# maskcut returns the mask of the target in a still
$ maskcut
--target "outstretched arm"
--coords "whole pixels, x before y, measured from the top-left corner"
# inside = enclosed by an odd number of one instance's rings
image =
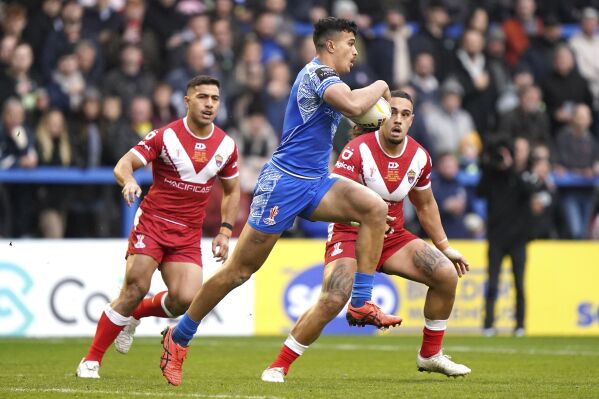
[[[466,273],[469,269],[469,265],[466,259],[456,250],[450,246],[443,228],[441,221],[438,207],[431,188],[421,190],[413,190],[409,193],[409,197],[416,210],[416,213],[422,227],[438,249],[454,263],[459,277]]]
[[[344,83],[339,83],[329,86],[325,91],[323,97],[326,102],[337,109],[347,117],[354,117],[362,114],[369,109],[383,96],[388,102],[390,98],[390,92],[387,83],[379,79],[370,85],[360,89],[351,90],[349,86]]]
[[[223,187],[223,195],[221,203],[221,221],[223,224],[233,226],[237,217],[240,199],[240,189],[239,176],[231,179],[220,179]],[[212,252],[217,261],[221,261],[223,262],[228,258],[229,240],[233,232],[227,227],[221,226],[220,231],[214,239],[212,243]]]
[[[142,192],[133,174],[134,171],[144,166],[144,163],[136,155],[131,152],[127,152],[117,163],[113,171],[116,180],[119,186],[123,187],[122,194],[125,201],[129,207],[134,203],[136,199],[140,197]]]

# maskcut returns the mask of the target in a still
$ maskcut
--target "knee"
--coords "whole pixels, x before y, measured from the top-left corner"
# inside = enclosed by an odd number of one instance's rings
[[[441,263],[433,275],[433,285],[437,288],[441,289],[446,292],[454,294],[456,290],[458,279],[458,275],[455,267],[452,262],[447,259]]]
[[[142,279],[136,278],[134,279],[127,279],[125,287],[121,294],[124,300],[128,302],[139,302],[145,297],[149,290],[150,286],[150,281],[145,281]]]
[[[243,284],[250,279],[253,274],[257,269],[250,265],[245,265],[233,271],[230,276],[233,289]]]
[[[350,296],[349,292],[337,292],[333,293],[325,293],[321,295],[318,302],[318,306],[327,317],[327,318],[331,318],[336,316],[346,304]]]
[[[181,315],[186,312],[190,305],[193,300],[193,295],[182,293],[173,293],[169,292],[167,298],[166,305],[168,310],[172,315],[176,317]]]
[[[362,210],[363,218],[362,223],[368,223],[382,225],[386,224],[386,217],[388,213],[388,206],[381,198],[377,197],[378,198],[372,198],[372,200],[365,203],[366,207]]]

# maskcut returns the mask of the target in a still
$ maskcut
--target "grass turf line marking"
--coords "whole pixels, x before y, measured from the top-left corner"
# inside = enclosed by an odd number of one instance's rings
[[[77,394],[95,394],[121,396],[125,395],[129,396],[148,397],[162,397],[185,398],[204,398],[227,399],[284,399],[279,397],[269,396],[239,395],[220,394],[180,393],[158,392],[135,392],[121,391],[89,390],[62,388],[0,388],[0,392],[12,392],[35,393],[54,393]]]

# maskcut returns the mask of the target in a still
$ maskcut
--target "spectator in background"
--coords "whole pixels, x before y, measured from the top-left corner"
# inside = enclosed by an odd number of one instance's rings
[[[102,135],[100,127],[100,121],[102,101],[100,92],[94,88],[89,88],[84,92],[82,104],[79,111],[73,120],[70,129],[71,135],[71,144],[73,151],[73,165],[82,168],[95,168],[101,166],[103,149],[102,146]]]
[[[542,93],[538,86],[532,85],[522,88],[519,94],[519,104],[517,108],[500,116],[499,126],[498,130],[513,139],[516,137],[525,137],[533,145],[542,144],[551,146],[553,141],[550,132],[549,119],[543,108],[542,97]]]
[[[511,83],[512,76],[512,72],[505,60],[505,33],[499,28],[494,26],[488,33],[487,38],[487,42],[485,50],[487,65],[487,67],[493,85],[499,97],[508,91]]]
[[[117,128],[107,132],[107,139],[109,144],[106,148],[110,154],[109,159],[120,159],[127,151],[138,143],[146,134],[152,130],[152,104],[149,98],[144,96],[135,96],[129,104],[126,122],[117,124]]]
[[[553,60],[553,70],[544,82],[542,87],[547,108],[551,122],[552,134],[554,136],[560,128],[572,120],[576,103],[583,103],[591,107],[592,105],[592,96],[587,83],[583,77],[576,71],[572,51],[565,45],[560,45],[555,50]]]
[[[485,300],[484,335],[491,336],[497,334],[494,327],[495,315],[495,303],[497,298],[499,278],[502,261],[505,256],[510,256],[516,292],[516,303],[514,336],[524,336],[525,305],[524,276],[526,261],[526,248],[530,235],[530,228],[532,223],[531,200],[534,184],[528,171],[529,144],[526,139],[518,138],[513,141],[502,136],[490,136],[482,159],[482,174],[477,189],[478,195],[486,199],[488,208],[487,217],[488,261],[488,282]]]
[[[255,32],[260,43],[262,50],[261,62],[265,64],[273,60],[285,60],[287,57],[285,49],[278,39],[277,33],[279,28],[277,25],[277,16],[269,11],[263,12],[256,17],[255,24]]]
[[[261,169],[270,158],[277,147],[279,141],[278,136],[269,124],[265,116],[263,106],[258,102],[253,102],[248,108],[247,115],[240,123],[234,136],[237,144],[240,158],[243,166],[240,170],[240,174],[241,191],[248,193],[252,193],[254,187]]]
[[[450,22],[449,16],[445,7],[440,1],[431,1],[426,9],[425,16],[425,22],[421,27],[418,33],[412,36],[409,41],[410,54],[412,58],[417,54],[424,52],[428,52],[434,56],[436,69],[435,74],[439,81],[443,81],[451,69],[453,64],[453,42],[445,35],[445,28]]]
[[[34,141],[29,128],[25,123],[25,110],[22,104],[18,99],[12,97],[5,100],[2,104],[2,118],[0,128],[0,169],[6,169],[14,167],[33,168],[37,166],[37,154],[34,147]]]
[[[439,82],[435,76],[434,71],[435,73],[434,57],[429,53],[420,53],[415,56],[414,61],[414,72],[410,82],[411,86],[415,89],[417,105],[418,109],[427,112],[421,107],[429,108],[439,104]]]
[[[578,69],[581,75],[588,81],[592,95],[594,100],[593,104],[594,114],[595,137],[599,138],[599,34],[597,33],[599,14],[596,9],[588,7],[583,10],[581,21],[580,23],[581,31],[572,36],[569,43],[574,53]]]
[[[529,69],[533,74],[536,82],[542,82],[551,71],[551,67],[553,55],[557,46],[563,43],[560,20],[555,16],[548,16],[544,18],[542,34],[536,37],[531,39],[531,45],[522,55],[518,63]]]
[[[470,12],[466,19],[465,25],[464,26],[465,30],[474,30],[478,32],[486,38],[489,28],[489,16],[487,11],[484,7],[480,6],[475,6]]]
[[[483,52],[485,44],[484,37],[477,31],[469,30],[463,33],[460,46],[456,52],[456,67],[453,73],[464,89],[463,102],[464,109],[468,111],[473,118],[477,131],[484,137],[493,130],[495,121],[495,105],[497,94],[495,86],[491,76],[486,58]]]
[[[152,98],[152,106],[153,110],[152,123],[153,126],[164,126],[178,118],[178,114],[176,109],[172,103],[173,93],[171,86],[164,82],[160,82],[155,87]]]
[[[392,51],[393,57],[392,67],[393,87],[398,87],[407,83],[412,75],[411,66],[411,60],[408,41],[412,34],[412,29],[406,23],[406,19],[403,11],[398,8],[390,8],[385,15],[387,28],[383,36],[393,43]]]
[[[212,69],[213,56],[206,50],[200,39],[189,43],[185,50],[185,61],[183,65],[177,68],[173,69],[166,75],[165,82],[171,86],[173,91],[173,98],[176,102],[174,104],[177,110],[178,115],[185,115],[185,104],[183,100],[186,91],[187,83],[193,77],[201,74],[213,76],[217,76]]]
[[[75,54],[77,58],[79,68],[88,86],[92,86],[99,87],[104,77],[104,61],[101,53],[93,42],[86,40],[81,40],[75,47]]]
[[[597,141],[591,134],[589,128],[592,122],[591,111],[587,104],[577,104],[574,108],[573,116],[570,124],[564,127],[557,135],[555,150],[555,171],[559,176],[568,173],[592,178],[599,176],[599,145]],[[591,187],[565,187],[560,191],[561,207],[568,230],[568,238],[581,239],[586,237],[591,217],[593,202]]]
[[[231,24],[228,19],[218,19],[212,23],[212,32],[215,42],[215,46],[213,50],[214,60],[214,64],[216,71],[221,77],[221,83],[223,88],[223,92],[227,93],[234,85],[235,75],[234,77],[235,59],[235,53],[233,47],[233,37]]]
[[[534,84],[534,77],[528,69],[524,67],[520,67],[515,70],[509,84],[500,95],[497,101],[496,109],[499,114],[504,114],[518,108],[520,95],[523,89]]]
[[[554,239],[558,238],[558,232],[555,224],[557,200],[557,190],[551,174],[550,149],[546,144],[540,144],[533,147],[531,154],[531,173],[538,178],[533,191],[531,206],[533,222],[532,229],[532,238],[537,239]]]
[[[123,106],[122,101],[118,96],[104,96],[102,102],[100,122],[100,128],[102,140],[102,147],[105,149],[102,154],[102,165],[108,166],[112,166],[118,161],[120,154],[112,150],[113,143],[112,140],[116,132],[126,129],[121,125],[126,125],[126,121],[125,121],[121,111]]]
[[[124,104],[130,104],[134,96],[142,96],[151,97],[155,83],[155,75],[143,69],[144,63],[144,57],[141,47],[134,45],[126,45],[121,52],[121,61],[120,66],[109,71],[104,78],[102,91],[104,96],[117,96],[121,98]]]
[[[519,58],[530,45],[530,39],[539,35],[542,31],[542,23],[540,19],[535,16],[536,7],[535,0],[516,0],[514,8],[514,17],[503,22],[502,28],[506,35],[506,60],[510,66],[515,66]]]
[[[73,157],[73,150],[71,146],[69,134],[63,113],[57,109],[50,109],[41,119],[36,131],[37,151],[39,155],[39,166],[68,167],[72,165]],[[67,205],[70,200],[70,192],[66,187],[54,184],[38,186],[37,193],[39,212],[39,225],[40,233],[43,238],[64,238],[66,227],[66,217]]]
[[[61,19],[62,29],[50,31],[45,40],[41,53],[41,70],[42,76],[45,82],[49,82],[52,78],[52,74],[57,66],[59,57],[67,52],[72,52],[75,45],[84,37],[83,32],[82,20],[83,14],[83,8],[76,0],[69,0],[64,5],[61,11]]]
[[[77,112],[82,102],[86,84],[78,65],[78,59],[72,49],[66,49],[63,53],[59,55],[56,68],[52,74],[51,80],[48,86],[48,93],[51,106],[57,108],[62,112],[66,114]]]
[[[27,11],[25,7],[18,3],[14,2],[6,4],[3,8],[1,23],[2,32],[6,35],[16,37],[19,42],[22,38],[23,32],[27,24]]]
[[[435,198],[439,206],[439,210],[442,224],[448,238],[466,238],[470,237],[465,225],[464,220],[469,208],[469,201],[465,187],[459,181],[457,177],[459,170],[458,160],[454,154],[450,153],[442,153],[437,156],[436,167],[437,174],[433,178],[432,187]]]
[[[169,66],[171,70],[189,63],[189,49],[193,43],[199,43],[204,50],[204,54],[202,58],[205,65],[212,65],[214,62],[211,51],[215,48],[216,42],[210,30],[210,20],[208,14],[197,14],[190,17],[185,27],[168,38],[166,45]]]
[[[279,138],[283,131],[283,122],[286,111],[288,99],[291,91],[290,74],[287,64],[281,61],[272,61],[267,66],[268,81],[262,96],[265,104],[265,114],[270,125],[274,130]]]
[[[43,0],[39,9],[32,15],[28,19],[28,23],[23,34],[23,40],[32,46],[33,54],[41,55],[45,42],[48,37],[57,33],[62,26],[60,15],[62,5],[60,0]],[[41,57],[37,56],[34,61],[34,70],[38,75],[42,76],[42,68]]]
[[[0,71],[3,71],[9,67],[15,50],[18,44],[18,38],[13,35],[4,35],[0,40]]]
[[[428,132],[434,144],[433,158],[435,161],[437,155],[447,152],[457,154],[460,141],[464,136],[471,132],[476,130],[472,118],[469,113],[461,107],[463,93],[463,89],[459,83],[453,80],[448,80],[441,86],[441,101],[439,107],[434,107],[424,115],[424,121]]]
[[[87,7],[84,9],[83,20],[83,24],[95,39],[100,48],[105,48],[112,39],[113,41],[123,22],[121,16],[111,5],[111,0],[94,0],[94,7]]]

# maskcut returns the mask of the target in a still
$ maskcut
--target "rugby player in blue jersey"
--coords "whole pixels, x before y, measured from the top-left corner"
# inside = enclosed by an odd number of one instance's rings
[[[297,216],[314,220],[344,223],[359,223],[360,227],[356,243],[357,268],[347,318],[351,325],[374,325],[381,329],[397,325],[403,321],[399,317],[385,314],[371,301],[374,273],[381,254],[386,225],[388,208],[385,202],[371,190],[353,181],[329,176],[328,165],[332,148],[332,140],[342,116],[354,117],[360,115],[372,107],[381,96],[390,99],[389,85],[379,80],[364,88],[351,90],[338,76],[350,71],[357,57],[355,45],[357,28],[355,23],[348,20],[329,17],[315,23],[313,37],[317,56],[300,71],[293,85],[284,120],[284,129],[280,144],[272,158],[263,168],[257,182],[248,220],[239,238],[234,252],[219,271],[202,286],[186,313],[175,327],[169,327],[163,331],[163,352],[160,367],[169,384],[180,385],[182,377],[182,366],[190,341],[197,330],[200,322],[230,291],[247,281],[264,263],[283,231],[291,227]]]

